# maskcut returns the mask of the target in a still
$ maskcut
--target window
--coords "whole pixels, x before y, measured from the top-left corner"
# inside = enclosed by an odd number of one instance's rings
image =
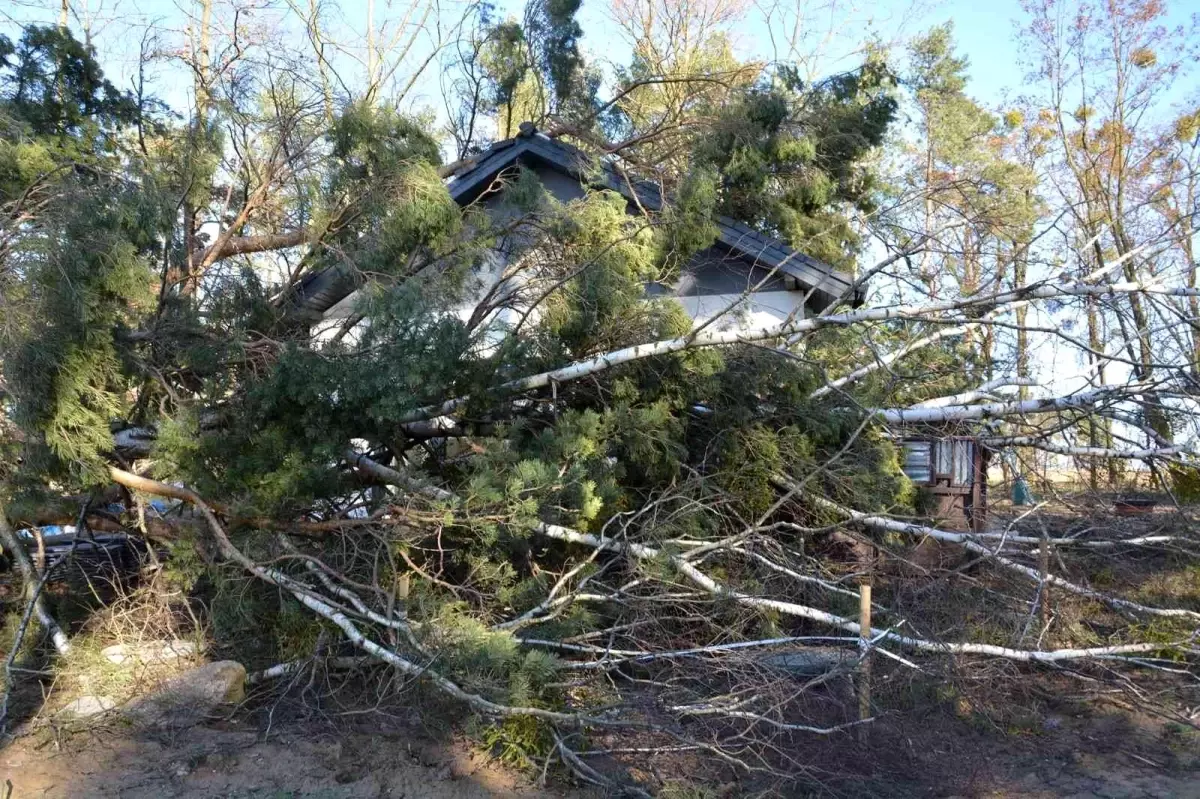
[[[935,484],[935,478],[940,478],[943,482],[948,480],[951,486],[969,486],[973,484],[975,447],[973,440],[961,438],[948,438],[935,441],[927,440],[909,440],[903,442],[904,456],[903,471],[915,484],[930,485]]]
[[[906,476],[915,483],[927,485],[932,482],[932,456],[933,442],[927,441],[905,441],[903,445],[904,449],[904,461],[902,469]]]

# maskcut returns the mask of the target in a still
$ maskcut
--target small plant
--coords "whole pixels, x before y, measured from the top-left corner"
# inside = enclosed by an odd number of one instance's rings
[[[1200,737],[1194,728],[1175,722],[1169,722],[1164,725],[1163,736],[1168,748],[1173,752],[1179,753],[1194,747]]]
[[[1157,619],[1131,628],[1132,637],[1136,640],[1152,643],[1163,643],[1163,648],[1154,652],[1153,657],[1179,662],[1185,661],[1186,657],[1175,645],[1189,638],[1191,634],[1180,621],[1168,619]]]
[[[1172,492],[1179,501],[1185,503],[1194,503],[1200,500],[1200,469],[1190,466],[1172,463],[1167,466],[1170,477]]]
[[[689,781],[673,780],[664,784],[659,794],[660,799],[717,799],[720,795],[717,791],[709,787],[698,785]]]
[[[516,768],[531,769],[535,767],[537,760],[543,760],[548,757],[554,746],[554,740],[546,724],[538,719],[530,716],[512,716],[500,723],[487,726],[482,733],[482,739],[485,747],[502,763]]]

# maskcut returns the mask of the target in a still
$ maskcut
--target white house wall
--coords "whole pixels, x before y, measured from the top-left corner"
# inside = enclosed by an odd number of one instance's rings
[[[804,316],[803,301],[806,292],[788,289],[792,281],[715,245],[696,254],[683,269],[674,285],[652,285],[647,287],[648,296],[676,299],[697,325],[719,316],[718,329],[757,328]],[[514,254],[524,249],[518,238],[503,243],[469,283],[464,301],[451,312],[465,322],[471,319],[476,309],[503,276]],[[560,201],[568,202],[586,195],[578,181],[551,168],[539,167],[534,169],[544,187]],[[326,311],[321,328],[316,334],[318,340],[329,341],[353,313],[360,294],[356,290]],[[489,343],[496,344],[520,318],[522,309],[506,307],[494,312],[484,323]],[[498,194],[480,200],[490,216],[500,222],[516,213]],[[531,290],[530,280],[537,270],[522,269],[512,279],[507,292],[521,291],[527,300],[541,292]],[[356,339],[357,331],[352,329],[344,338],[350,343]],[[747,291],[756,286],[763,289],[746,295]],[[536,322],[536,310],[529,321]],[[638,210],[630,205],[631,214]]]
[[[797,291],[755,292],[747,296],[740,294],[716,294],[679,297],[675,298],[694,321],[698,325],[720,316],[714,324],[714,329],[721,330],[752,329],[777,324],[790,318],[795,319],[804,318],[803,301],[804,293]]]
[[[674,297],[697,325],[708,322],[717,316],[721,317],[714,324],[717,330],[758,329],[790,319],[804,319],[803,292],[794,291],[755,292],[747,296],[740,294],[716,294],[696,296]],[[330,341],[352,313],[357,292],[329,310],[316,336],[319,341]],[[491,282],[482,281],[479,289],[473,293],[472,299],[455,307],[452,313],[465,322],[471,318],[483,297],[500,276],[501,265],[497,264],[485,277],[489,277]],[[488,336],[495,342],[519,319],[519,310],[504,307],[486,322],[494,331]],[[364,323],[360,322],[345,338],[349,343],[356,340],[358,331]]]
[[[452,309],[451,313],[465,323],[469,321],[478,307],[502,278],[508,263],[504,252],[495,252],[467,283],[467,298]],[[319,342],[327,342],[333,339],[346,321],[352,317],[362,292],[357,289],[325,312],[314,336]],[[519,309],[504,307],[492,313],[482,324],[494,329],[488,336],[494,344],[519,318]],[[359,321],[343,338],[348,343],[355,343],[366,322]]]
[[[745,329],[758,329],[788,320],[804,318],[804,291],[767,291],[769,292],[714,294],[673,297],[698,326],[720,316],[714,327],[720,330]],[[469,299],[453,308],[452,313],[464,322],[471,319],[478,305],[501,277],[505,263],[498,257],[485,270],[480,272]],[[329,310],[315,337],[320,341],[330,341],[352,313],[359,294],[355,292]],[[495,344],[519,318],[521,311],[507,306],[494,313],[484,324],[492,329],[488,337]],[[345,336],[348,343],[356,341],[361,322]],[[536,321],[536,312],[530,321]]]

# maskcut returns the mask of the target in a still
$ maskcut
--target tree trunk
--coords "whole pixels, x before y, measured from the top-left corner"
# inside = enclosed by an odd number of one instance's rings
[[[212,0],[199,0],[201,5],[200,25],[196,40],[196,49],[193,54],[195,107],[191,130],[190,154],[192,161],[191,178],[196,179],[197,164],[206,146],[210,92],[209,85]],[[198,277],[194,272],[194,255],[200,248],[198,221],[199,210],[196,203],[194,186],[188,185],[182,208],[185,261],[182,266],[168,272],[168,283],[179,286],[181,293],[188,295],[194,293],[198,283]]]

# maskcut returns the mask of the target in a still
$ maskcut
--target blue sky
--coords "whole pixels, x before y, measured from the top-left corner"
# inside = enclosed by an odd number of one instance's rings
[[[822,36],[830,26],[839,29],[830,39],[817,73],[826,74],[856,67],[855,47],[871,36],[895,44],[894,61],[902,68],[903,41],[936,24],[952,20],[960,52],[969,56],[971,82],[967,90],[986,106],[999,108],[1024,91],[1024,75],[1031,65],[1024,63],[1016,34],[1025,16],[1017,0],[877,0],[814,0],[793,0],[792,8],[834,9],[814,15],[813,32]],[[166,29],[165,44],[182,45],[188,10],[195,9],[195,0],[70,0],[75,8],[100,9],[97,42],[106,70],[115,81],[126,86],[136,65],[136,51],[142,28],[152,21]],[[581,19],[585,32],[583,47],[591,60],[608,65],[628,63],[628,48],[620,38],[609,15],[610,0],[583,0]],[[732,34],[738,54],[746,58],[772,58],[771,35],[762,10],[773,0],[746,0],[746,10]],[[0,0],[0,29],[12,34],[15,22],[54,22],[60,0],[41,0],[43,11],[24,3],[7,6]],[[186,105],[191,80],[177,63],[161,65],[154,91],[173,105]],[[340,26],[342,38],[361,37],[366,18],[366,0],[341,0],[334,13],[328,14],[329,24]],[[410,104],[440,112],[439,69],[436,64],[426,72],[410,97]],[[1200,0],[1167,0],[1170,24],[1181,24],[1200,9]],[[376,23],[390,15],[398,20],[409,0],[376,0]],[[297,22],[286,10],[286,0],[264,0],[261,5],[275,5],[278,10],[255,11],[251,18],[259,20],[275,15]],[[465,0],[438,0],[444,17],[450,20],[465,4]],[[502,13],[519,14],[525,0],[497,0]],[[302,33],[299,29],[289,38],[298,47],[307,46]],[[411,55],[414,62],[423,56],[419,45]],[[1181,97],[1195,88],[1178,86]],[[309,0],[294,0],[296,5],[306,8]],[[215,0],[219,9],[231,0]],[[240,6],[248,5],[250,0],[236,0]]]
[[[852,7],[824,17],[820,24],[838,28],[816,70],[821,75],[856,67],[855,48],[869,36],[899,44],[893,56],[903,56],[902,42],[930,27],[952,19],[959,51],[970,58],[968,91],[987,108],[1000,109],[1026,90],[1023,79],[1031,64],[1024,63],[1017,33],[1024,17],[1018,0],[945,0],[914,5],[922,0],[858,0],[863,7],[852,8],[854,0],[809,0],[808,7]],[[127,87],[143,26],[155,19],[168,30],[167,43],[180,47],[187,22],[184,9],[194,8],[194,0],[71,0],[80,7],[104,7],[108,15],[96,38],[107,73],[118,83]],[[628,49],[617,34],[608,12],[611,0],[584,0],[580,18],[585,30],[584,49],[590,59],[610,65],[628,63]],[[770,33],[760,10],[772,0],[748,0],[749,10],[733,30],[738,55],[748,58],[772,58]],[[187,107],[191,78],[176,61],[161,66],[153,91],[176,107]],[[42,0],[49,7],[40,14],[25,7],[7,6],[0,0],[0,29],[12,35],[15,22],[54,22],[58,0]],[[439,66],[435,61],[410,99],[410,104],[440,113]],[[360,35],[365,28],[365,0],[341,0],[340,13],[330,15],[347,35]],[[1074,370],[1074,354],[1064,355],[1054,346],[1035,355],[1045,374],[1061,376]],[[1200,0],[1168,0],[1171,24],[1182,24],[1200,8]],[[1195,101],[1198,86],[1185,80],[1175,88],[1179,99]],[[525,0],[503,0],[500,7],[518,14]],[[464,0],[439,0],[446,14],[462,6]],[[387,0],[377,0],[377,20],[386,15]],[[307,45],[299,29],[291,40],[298,48]],[[297,0],[297,4],[307,8],[307,0]],[[399,8],[408,0],[393,0]],[[259,19],[273,12],[260,12]],[[813,32],[825,33],[819,25]],[[215,0],[222,6],[229,0]]]
[[[971,56],[971,91],[987,105],[1000,105],[1006,92],[1019,91],[1024,73],[1015,39],[1016,21],[1022,14],[1017,0],[996,0],[987,4],[973,0],[948,0],[916,6],[902,0],[882,0],[863,9],[836,12],[824,20],[845,27],[840,35],[834,36],[822,65],[824,73],[854,67],[855,58],[846,56],[870,32],[888,40],[901,40],[935,24],[953,19],[961,50]],[[185,28],[187,0],[73,0],[78,7],[101,8],[102,21],[98,29],[97,42],[108,72],[116,79],[125,78],[134,63],[131,50],[138,38],[131,34],[149,21],[158,21],[179,34]],[[584,0],[581,17],[585,31],[584,49],[592,59],[621,63],[627,59],[627,48],[613,32],[607,0]],[[737,49],[745,57],[770,57],[769,33],[759,6],[752,4],[734,32]],[[52,22],[56,17],[57,0],[45,0],[45,11],[14,6],[0,13],[9,18],[0,23],[12,33],[12,21]],[[331,15],[349,30],[362,31],[365,26],[365,3],[360,0],[342,0],[339,14]],[[168,69],[162,74],[158,93],[175,102],[188,83]],[[438,70],[432,70],[421,83],[418,102],[436,104]],[[519,13],[523,0],[510,0],[499,4],[501,9]],[[377,0],[377,19],[385,15],[386,0]],[[455,8],[452,2],[442,8]]]

